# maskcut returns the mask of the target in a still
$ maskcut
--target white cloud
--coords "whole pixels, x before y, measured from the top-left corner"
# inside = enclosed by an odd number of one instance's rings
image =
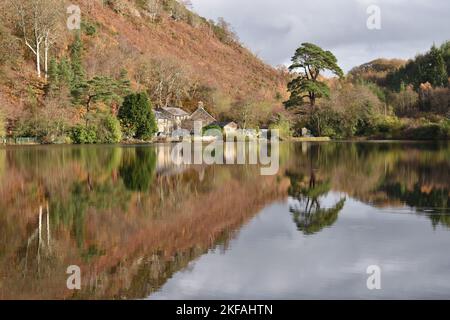
[[[289,62],[291,55],[302,42],[312,42],[335,52],[342,67],[347,70],[356,65],[380,57],[412,58],[418,53],[428,50],[434,42],[438,44],[450,38],[450,18],[450,2],[446,0],[343,0],[339,1],[333,0],[305,1],[305,0],[192,0],[195,11],[204,16],[214,19],[221,16],[231,23],[244,43],[267,62],[275,65]],[[367,15],[366,10],[371,3],[381,7],[382,30],[368,30],[366,26]]]

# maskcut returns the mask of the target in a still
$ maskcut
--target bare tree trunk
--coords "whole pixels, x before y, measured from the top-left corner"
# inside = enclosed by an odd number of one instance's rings
[[[37,75],[40,79],[41,77],[41,69],[40,52],[40,41],[36,46],[36,61]]]
[[[45,79],[48,80],[48,62],[49,44],[49,31],[47,31],[45,37],[45,42],[44,57],[44,61]]]
[[[63,3],[59,0],[10,0],[11,4],[15,9],[19,26],[21,30],[24,43],[33,53],[35,58],[37,76],[41,78],[41,59],[44,59],[45,78],[48,79],[48,66],[49,52],[52,41],[50,37],[54,32],[57,25],[57,20],[60,14]],[[42,56],[42,47],[44,51]]]

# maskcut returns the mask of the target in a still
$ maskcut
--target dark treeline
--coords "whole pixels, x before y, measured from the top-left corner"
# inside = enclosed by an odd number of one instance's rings
[[[388,74],[387,79],[387,85],[390,90],[400,91],[405,85],[413,85],[415,91],[419,89],[421,84],[429,82],[434,87],[446,87],[448,84],[448,80],[450,73],[450,41],[447,41],[440,47],[433,46],[427,53],[418,55],[415,59],[411,60],[397,70]]]

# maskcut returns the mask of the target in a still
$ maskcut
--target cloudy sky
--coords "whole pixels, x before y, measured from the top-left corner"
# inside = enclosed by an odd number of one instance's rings
[[[447,254],[450,234],[444,227],[433,228],[430,219],[407,208],[375,208],[348,198],[334,225],[311,235],[304,235],[296,226],[289,211],[288,203],[276,203],[264,209],[249,223],[242,227],[235,239],[231,240],[226,250],[216,248],[192,262],[183,270],[174,274],[157,293],[153,294],[149,299],[357,299],[446,299],[450,290],[450,258]],[[381,290],[367,290],[367,268],[370,264],[379,266],[382,273]],[[322,208],[334,206],[342,195],[332,193],[323,199]],[[290,199],[292,205],[296,200]]]
[[[272,65],[287,64],[296,48],[303,42],[312,42],[334,52],[342,68],[347,71],[352,67],[379,57],[396,58],[410,58],[421,52],[428,50],[433,43],[439,44],[450,38],[450,0],[274,0],[191,0],[195,11],[208,18],[215,19],[221,16],[231,23],[243,43],[264,60]],[[381,10],[381,30],[368,30],[367,25],[368,14],[367,8],[375,3]]]

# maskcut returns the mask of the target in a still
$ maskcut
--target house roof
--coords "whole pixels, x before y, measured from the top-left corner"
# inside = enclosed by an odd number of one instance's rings
[[[227,126],[231,125],[235,127],[239,127],[238,126],[235,122],[231,121],[225,121],[223,122],[216,122],[213,124],[220,126],[222,128],[226,127]]]
[[[160,111],[155,110],[154,112],[155,116],[155,117],[158,121],[158,119],[164,120],[162,119],[169,120],[169,117],[164,113]]]
[[[212,123],[216,121],[216,119],[209,114],[203,107],[199,107],[190,117],[191,120],[196,121],[200,121],[204,122],[208,124]]]
[[[174,116],[188,116],[189,114],[183,110],[179,108],[173,107],[164,107],[166,108],[162,108],[162,110]]]

